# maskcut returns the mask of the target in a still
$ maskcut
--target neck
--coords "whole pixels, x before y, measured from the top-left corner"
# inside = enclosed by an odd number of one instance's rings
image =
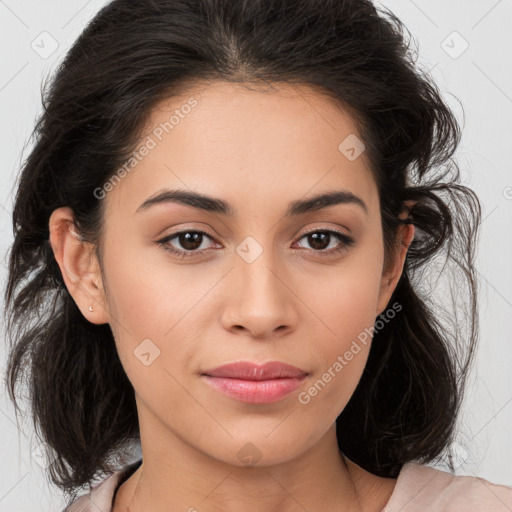
[[[112,512],[164,512],[185,511],[232,512],[242,510],[246,512],[303,512],[307,510],[358,512],[379,512],[385,507],[395,487],[396,479],[377,477],[340,454],[334,422],[316,442],[302,451],[298,447],[292,459],[288,453],[296,448],[283,438],[277,446],[269,436],[279,429],[274,425],[267,436],[257,441],[260,451],[252,443],[237,441],[232,434],[227,445],[234,448],[226,454],[219,443],[212,443],[211,437],[215,433],[207,431],[197,437],[204,446],[187,444],[179,432],[171,431],[151,413],[140,414],[144,407],[143,402],[139,405],[139,424],[143,463],[131,477],[118,488]],[[213,454],[209,453],[212,449],[219,450]],[[253,455],[251,459],[244,455]]]
[[[242,510],[249,512],[265,510],[269,512],[300,512],[319,509],[336,511],[359,512],[363,510],[359,487],[361,474],[356,470],[357,466],[340,454],[337,443],[334,423],[317,444],[294,459],[276,465],[234,466],[209,457],[173,437],[172,448],[165,449],[158,443],[145,446],[141,430],[143,463],[138,469],[118,490],[113,512],[141,512],[146,509],[156,512],[207,510],[213,512],[232,512]]]

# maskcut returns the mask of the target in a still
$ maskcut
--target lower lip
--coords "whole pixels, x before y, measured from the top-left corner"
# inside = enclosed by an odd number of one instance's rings
[[[237,400],[248,403],[264,404],[277,402],[298,388],[306,378],[307,376],[296,378],[283,378],[259,381],[217,377],[203,375],[207,382],[217,390]]]

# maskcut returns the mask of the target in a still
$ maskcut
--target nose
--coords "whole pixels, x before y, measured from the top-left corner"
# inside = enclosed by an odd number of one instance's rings
[[[298,299],[293,290],[293,280],[288,272],[284,271],[282,267],[277,268],[273,257],[272,250],[264,250],[254,261],[250,262],[236,253],[234,259],[234,267],[227,277],[225,306],[222,315],[222,324],[225,329],[234,333],[244,333],[256,339],[270,339],[287,334],[295,329],[298,317],[296,306]]]

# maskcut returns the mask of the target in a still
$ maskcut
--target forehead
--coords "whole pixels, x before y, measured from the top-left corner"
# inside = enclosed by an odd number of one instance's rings
[[[150,133],[152,129],[170,120],[172,113],[176,114],[171,124],[175,127],[188,117],[193,118],[194,126],[208,128],[213,132],[236,126],[244,128],[243,132],[261,129],[279,128],[276,143],[286,142],[278,136],[297,131],[333,130],[340,136],[345,132],[359,135],[359,128],[355,118],[357,113],[349,105],[343,104],[312,86],[305,84],[291,84],[283,82],[254,84],[219,81],[196,81],[187,85],[183,84],[179,86],[171,97],[161,101],[153,107],[144,135]],[[190,108],[192,101],[197,104]]]
[[[193,190],[217,197],[223,196],[232,203],[238,198],[250,196],[261,205],[267,200],[286,196],[286,201],[336,188],[348,189],[357,195],[366,197],[365,202],[371,203],[375,194],[375,186],[356,122],[346,109],[332,99],[305,85],[274,84],[257,86],[222,82],[199,83],[181,89],[172,96],[155,105],[139,140],[137,151],[145,153],[118,189],[125,188],[134,211],[145,197],[163,188],[177,188]],[[347,149],[356,149],[356,158],[347,153]]]

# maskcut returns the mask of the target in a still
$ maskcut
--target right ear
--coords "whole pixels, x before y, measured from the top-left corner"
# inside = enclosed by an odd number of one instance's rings
[[[95,324],[108,324],[109,318],[100,267],[93,244],[86,242],[81,238],[75,225],[73,211],[68,207],[62,207],[53,211],[49,220],[50,242],[55,258],[60,268],[66,287],[85,318]]]

